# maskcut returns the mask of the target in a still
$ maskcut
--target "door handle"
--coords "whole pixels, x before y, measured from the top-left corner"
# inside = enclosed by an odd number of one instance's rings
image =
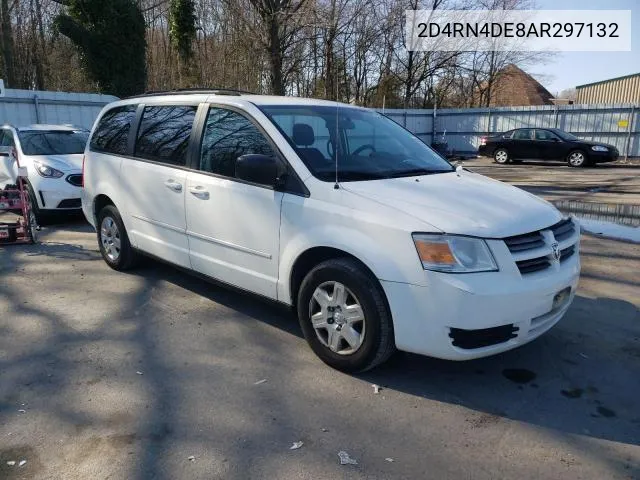
[[[201,186],[196,186],[194,187],[189,187],[189,192],[198,198],[203,199],[209,199],[209,192],[206,190]]]
[[[164,182],[165,186],[176,192],[181,192],[182,190],[182,184],[179,183],[173,180],[168,180]]]

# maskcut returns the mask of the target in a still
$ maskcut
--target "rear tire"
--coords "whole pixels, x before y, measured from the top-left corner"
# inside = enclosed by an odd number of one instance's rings
[[[586,155],[583,151],[579,150],[572,150],[567,157],[567,161],[570,167],[579,168],[587,166],[589,162]]]
[[[499,164],[505,164],[509,163],[510,159],[508,151],[504,148],[499,148],[494,151],[494,161]]]
[[[133,268],[137,263],[140,255],[132,248],[124,225],[121,217],[116,207],[112,205],[107,205],[99,212],[96,225],[98,244],[103,258],[108,265],[115,270],[120,271],[124,271]]]
[[[297,310],[299,319],[305,338],[316,355],[329,366],[345,372],[359,372],[371,369],[387,360],[395,352],[395,344],[392,320],[381,285],[371,274],[356,261],[349,258],[337,258],[320,263],[306,275],[299,290],[297,302]]]

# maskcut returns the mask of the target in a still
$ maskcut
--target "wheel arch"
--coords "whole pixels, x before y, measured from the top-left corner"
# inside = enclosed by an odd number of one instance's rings
[[[97,223],[97,218],[99,213],[105,206],[112,205],[117,207],[112,199],[108,195],[104,194],[99,194],[94,198],[93,203],[92,213],[95,220]]]
[[[378,281],[377,277],[371,268],[362,260],[353,254],[339,248],[327,246],[316,246],[307,249],[299,254],[294,262],[290,272],[288,284],[289,288],[290,302],[292,306],[296,305],[298,293],[300,287],[306,275],[317,265],[327,260],[338,258],[348,258],[354,261],[358,264],[374,279]]]
[[[96,195],[92,200],[91,214],[93,215],[94,222],[97,230],[98,216],[102,208],[109,205],[113,205],[119,212],[125,227],[129,235],[129,239],[133,247],[137,247],[135,235],[131,235],[131,226],[127,214],[114,199],[116,195],[109,194],[109,192],[105,190],[101,190],[102,193]]]

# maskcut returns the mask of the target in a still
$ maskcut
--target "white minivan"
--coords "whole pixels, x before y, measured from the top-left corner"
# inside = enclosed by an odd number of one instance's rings
[[[230,91],[195,91],[145,95],[116,102],[106,106],[95,123],[85,154],[82,205],[86,218],[96,229],[100,250],[107,264],[118,271],[132,267],[141,252],[224,283],[295,307],[306,341],[324,362],[343,371],[362,371],[382,363],[397,349],[452,360],[467,360],[499,353],[529,342],[550,329],[565,314],[573,299],[579,278],[579,226],[548,203],[524,191],[449,164],[408,131],[379,113],[363,108],[319,100],[246,94]]]

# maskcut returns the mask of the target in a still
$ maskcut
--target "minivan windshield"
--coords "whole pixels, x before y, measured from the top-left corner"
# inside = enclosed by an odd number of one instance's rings
[[[80,130],[74,131],[64,131],[24,130],[18,133],[19,138],[22,151],[25,155],[58,155],[83,154],[88,138],[88,132]]]
[[[336,106],[262,105],[261,109],[283,134],[315,177],[324,181],[339,181],[373,180],[444,173],[455,170],[450,164],[428,147],[418,138],[388,118],[376,112],[357,108]]]

